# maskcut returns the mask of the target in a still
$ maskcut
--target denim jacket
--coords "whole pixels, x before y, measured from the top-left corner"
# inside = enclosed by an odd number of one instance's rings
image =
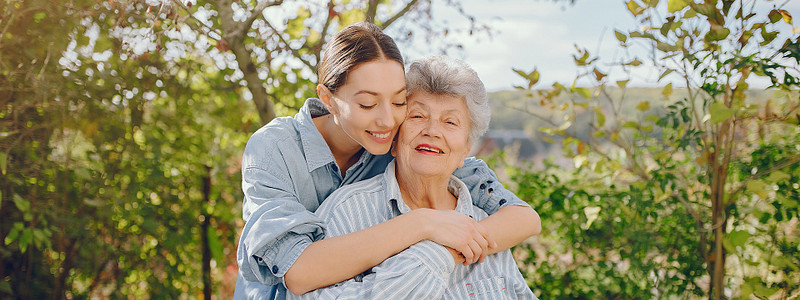
[[[342,177],[333,155],[312,119],[329,113],[318,99],[307,99],[300,112],[293,117],[276,118],[253,134],[246,145],[242,160],[243,218],[245,223],[239,243],[237,254],[239,269],[234,299],[285,299],[286,291],[283,282],[283,276],[307,246],[325,236],[325,223],[313,213],[325,199],[337,188],[382,174],[393,157],[388,154],[375,156],[362,149],[358,161],[346,171]],[[495,173],[483,161],[468,157],[463,167],[456,170],[453,175],[463,181],[470,190],[474,204],[491,215],[502,207],[510,205],[528,205],[498,183]]]

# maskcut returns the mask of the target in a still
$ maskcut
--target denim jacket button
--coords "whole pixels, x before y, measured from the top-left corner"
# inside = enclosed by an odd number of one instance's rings
[[[480,187],[480,189],[485,189],[486,188],[486,184],[481,184]]]
[[[502,199],[499,201],[499,205],[501,205],[501,206],[507,202],[506,199]]]
[[[273,274],[277,274],[279,270],[278,266],[276,265],[275,264],[272,268],[272,270]]]

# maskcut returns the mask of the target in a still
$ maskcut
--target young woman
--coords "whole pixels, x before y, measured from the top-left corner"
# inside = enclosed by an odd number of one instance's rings
[[[319,65],[317,93],[320,99],[308,99],[296,117],[277,118],[254,133],[246,146],[242,161],[243,189],[245,196],[243,207],[244,226],[237,254],[239,273],[234,299],[284,299],[288,290],[296,295],[348,279],[375,266],[389,257],[420,241],[430,240],[461,253],[467,265],[479,261],[487,255],[505,250],[539,231],[540,223],[537,213],[501,185],[492,171],[481,161],[473,158],[465,160],[464,166],[453,173],[469,187],[474,204],[492,215],[479,222],[451,210],[418,209],[366,229],[323,240],[325,229],[324,222],[313,213],[327,196],[341,186],[367,179],[384,172],[392,157],[388,153],[398,128],[406,116],[406,95],[403,59],[394,41],[373,24],[359,23],[345,28],[332,38]]]

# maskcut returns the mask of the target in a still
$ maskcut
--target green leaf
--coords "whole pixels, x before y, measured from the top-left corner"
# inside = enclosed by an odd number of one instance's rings
[[[621,126],[624,128],[631,128],[635,129],[639,127],[639,124],[637,122],[633,121],[627,121]]]
[[[730,241],[732,246],[744,247],[747,241],[750,237],[751,236],[747,231],[741,230],[736,230],[738,231],[731,232],[727,237]]]
[[[623,33],[619,31],[615,30],[615,32],[614,32],[616,37],[621,43],[625,43],[627,40],[627,36]]]
[[[767,178],[768,181],[774,183],[781,182],[785,180],[789,179],[792,177],[790,175],[784,172],[780,171],[773,171]]]
[[[704,39],[709,42],[724,40],[729,34],[730,36],[730,29],[717,25],[714,24],[709,31],[705,36]]]
[[[604,126],[606,119],[605,114],[600,110],[602,109],[597,109],[596,112],[596,116],[598,128],[602,128]]]
[[[681,50],[681,48],[676,45],[673,45],[662,42],[658,41],[660,42],[656,42],[656,48],[661,51],[664,52],[672,52]]]
[[[710,115],[710,120],[712,124],[717,124],[721,123],[729,118],[733,117],[737,111],[736,109],[729,108],[725,106],[722,102],[717,101],[712,104],[709,109]]]
[[[746,187],[748,191],[753,193],[756,194],[763,199],[767,198],[769,194],[766,188],[766,183],[760,180],[751,180],[746,183]]]
[[[649,101],[642,101],[635,107],[639,110],[642,111],[646,111],[650,109],[650,105]]]
[[[782,19],[783,17],[781,13],[776,9],[774,9],[769,12],[768,17],[771,23],[775,23]]]
[[[12,196],[13,201],[20,212],[25,213],[30,211],[30,205],[31,205],[29,201],[22,198],[22,197],[17,194],[13,194],[13,198]]]
[[[687,0],[669,0],[668,3],[668,9],[669,13],[674,13],[680,11],[689,5],[689,1]]]
[[[5,238],[4,243],[5,245],[9,245],[15,241],[16,241],[19,236],[19,233],[24,229],[24,225],[23,224],[19,222],[15,222],[13,227]]]
[[[8,281],[2,280],[4,281],[0,281],[0,292],[8,294],[13,294],[13,291]]]
[[[23,230],[21,235],[19,239],[19,248],[21,252],[21,253],[25,253],[28,247],[33,240],[33,235],[31,230],[27,228]]]
[[[590,99],[592,98],[590,90],[586,88],[574,88],[575,92],[583,98],[586,99]]]
[[[46,14],[43,12],[39,12],[35,14],[34,15],[34,19],[35,23],[38,23],[46,17]]]
[[[7,154],[4,152],[0,152],[0,173],[1,171],[3,175],[6,175],[7,167]]]
[[[674,72],[674,69],[668,69],[661,73],[661,74],[658,79],[658,81],[662,80],[665,77],[671,73]]]
[[[606,135],[607,134],[603,131],[598,130],[592,134],[593,137],[598,138],[604,138]]]

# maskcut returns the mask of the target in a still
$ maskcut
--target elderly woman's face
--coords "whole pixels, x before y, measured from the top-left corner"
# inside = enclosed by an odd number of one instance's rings
[[[408,114],[405,122],[401,125],[398,135],[397,145],[393,148],[392,153],[397,157],[398,163],[411,167],[415,174],[424,175],[450,175],[457,167],[461,167],[470,150],[468,138],[470,123],[468,107],[463,99],[447,95],[436,95],[420,91],[408,96]]]

